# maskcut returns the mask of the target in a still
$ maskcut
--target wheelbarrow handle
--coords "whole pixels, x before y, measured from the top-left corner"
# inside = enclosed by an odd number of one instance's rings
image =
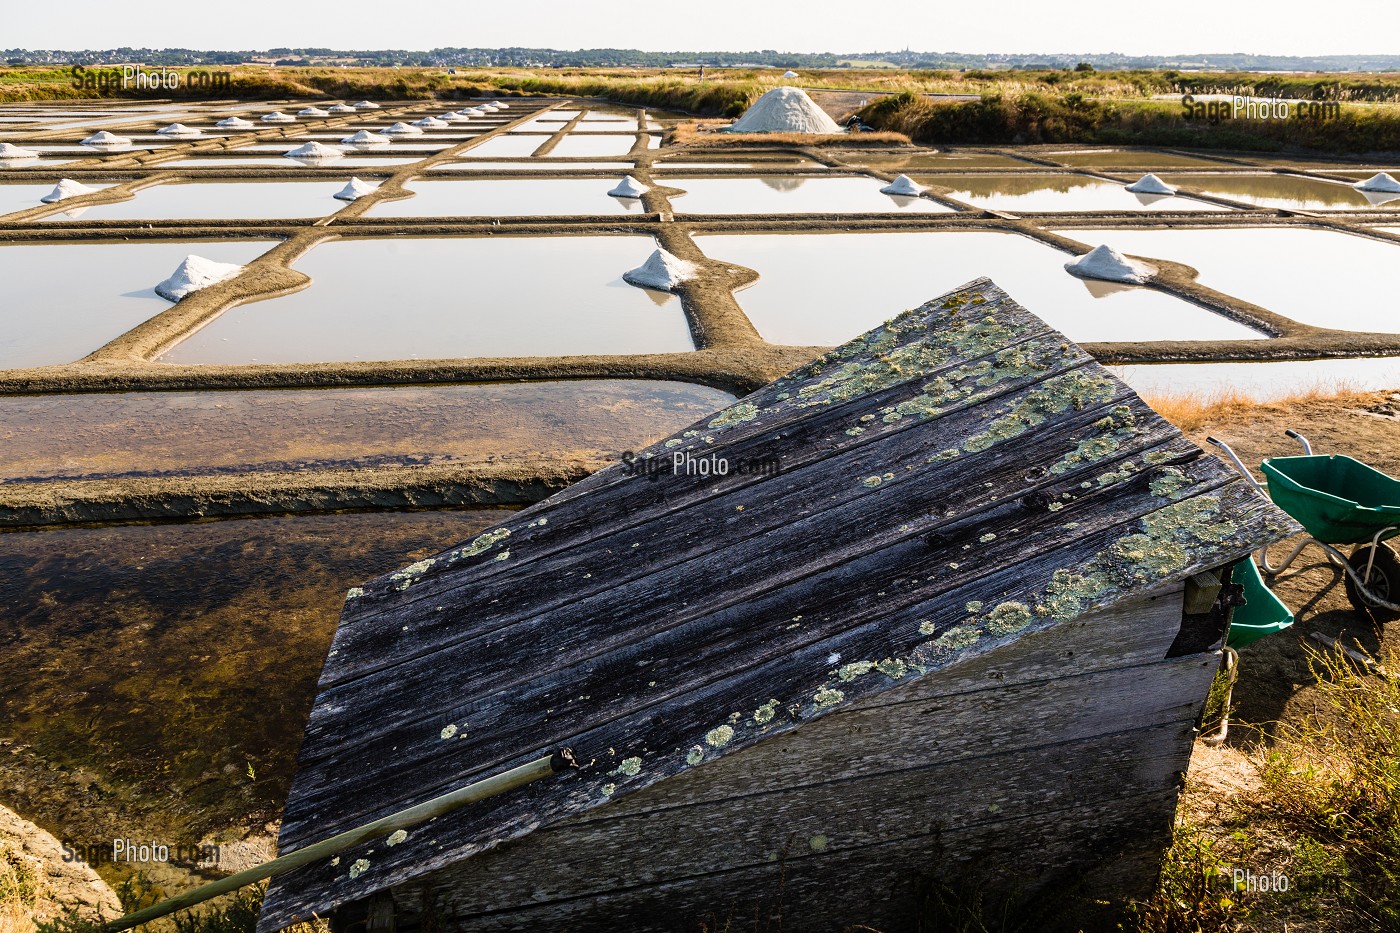
[[[1253,476],[1231,447],[1226,443],[1212,436],[1207,436],[1207,442],[1221,449],[1233,463],[1240,475],[1248,481],[1256,491],[1263,495],[1267,496],[1267,492]]]
[[[1297,441],[1303,448],[1305,455],[1312,456],[1313,452],[1311,445],[1307,438],[1294,430],[1290,429],[1285,431],[1285,435]]]

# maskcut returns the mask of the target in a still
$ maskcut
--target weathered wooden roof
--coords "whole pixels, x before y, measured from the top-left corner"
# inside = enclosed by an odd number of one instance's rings
[[[284,853],[569,745],[584,767],[421,825],[398,845],[372,844],[274,881],[265,903],[262,929],[270,930],[414,877],[798,726],[806,720],[1085,612],[1148,593],[1199,570],[1226,564],[1293,529],[1286,516],[1147,408],[1135,394],[1086,354],[984,279],[899,317],[689,428],[529,509],[462,545],[352,590],[324,669],[281,830]],[[686,456],[729,464],[728,475],[677,475],[670,466]]]

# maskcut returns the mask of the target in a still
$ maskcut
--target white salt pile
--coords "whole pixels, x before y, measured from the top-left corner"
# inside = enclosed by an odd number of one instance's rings
[[[190,293],[227,280],[239,274],[244,268],[240,265],[216,262],[196,255],[187,255],[171,276],[154,287],[156,294],[169,301],[177,302]]]
[[[1154,174],[1149,173],[1143,176],[1137,181],[1124,187],[1130,192],[1146,194],[1175,195],[1178,191]]]
[[[256,125],[248,120],[235,116],[217,122],[216,126],[220,128],[251,128]]]
[[[486,115],[486,111],[477,107],[470,107],[459,111],[457,113],[470,117],[478,117]]]
[[[328,108],[329,113],[335,114],[355,112],[355,107],[342,103],[337,103]]]
[[[369,146],[388,145],[393,141],[389,138],[366,130],[360,130],[351,136],[340,139],[342,143],[353,146]]]
[[[694,264],[679,258],[664,249],[657,248],[642,266],[624,273],[623,278],[627,283],[639,287],[671,292],[678,285],[695,277],[697,270]]]
[[[629,174],[614,188],[607,193],[611,196],[625,198],[640,198],[648,189]]]
[[[88,146],[127,146],[131,144],[131,138],[119,136],[104,130],[96,133],[82,140],[80,144]]]
[[[1130,259],[1106,245],[1100,245],[1088,253],[1065,264],[1065,270],[1077,277],[1135,284],[1143,284],[1159,271],[1150,264]]]
[[[66,199],[94,193],[99,190],[82,184],[74,180],[65,178],[60,180],[51,192],[40,199],[42,203],[54,203]]]
[[[782,78],[795,78],[799,76],[795,71],[789,70],[783,74]]]
[[[422,129],[402,122],[397,122],[388,128],[379,132],[385,135],[423,135]]]
[[[736,133],[792,133],[837,134],[843,132],[842,128],[801,89],[793,87],[780,87],[765,93],[726,131]]]
[[[365,100],[356,103],[351,106],[358,110],[369,110],[380,109],[379,105],[369,101]]]
[[[457,112],[448,112],[437,119],[450,123],[462,123],[469,122],[470,118]]]
[[[0,142],[0,159],[17,159],[38,158],[38,153],[31,150],[25,149],[8,142]]]
[[[1358,182],[1353,185],[1356,190],[1390,193],[1400,192],[1400,182],[1386,172],[1380,172],[1363,181]]]
[[[345,187],[335,194],[335,198],[348,201],[353,201],[373,192],[376,188],[353,176]]]
[[[413,125],[421,127],[436,128],[444,128],[450,125],[442,120],[432,116],[428,116],[414,122]]]
[[[906,175],[900,173],[894,181],[880,189],[882,193],[890,195],[914,197],[920,195],[925,189]]]
[[[495,106],[498,110],[503,109],[508,109],[510,105],[507,102],[500,101],[495,102]]]
[[[326,145],[318,141],[310,141],[301,146],[283,153],[288,157],[304,159],[328,159],[341,157],[344,153],[338,148]]]
[[[318,117],[331,115],[329,111],[313,106],[304,109],[298,112],[298,116],[313,116]]]
[[[296,122],[296,118],[279,111],[275,111],[261,117],[262,122],[277,123],[283,123]]]
[[[495,112],[499,110],[500,106],[492,102],[489,102],[479,105],[480,109],[485,112]]]
[[[197,128],[193,128],[177,122],[170,125],[157,131],[157,134],[171,137],[186,138],[198,137],[203,135],[203,132]]]

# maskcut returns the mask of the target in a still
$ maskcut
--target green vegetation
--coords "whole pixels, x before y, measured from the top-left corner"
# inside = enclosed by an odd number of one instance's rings
[[[196,910],[185,910],[138,928],[147,933],[254,933],[264,897],[265,886],[248,886],[217,899]],[[125,912],[130,913],[157,903],[165,898],[165,893],[143,876],[127,878],[116,890]],[[36,933],[100,933],[103,923],[116,919],[111,917],[84,918],[74,912],[57,919],[37,924]],[[291,933],[325,933],[323,925],[308,924],[292,928]]]

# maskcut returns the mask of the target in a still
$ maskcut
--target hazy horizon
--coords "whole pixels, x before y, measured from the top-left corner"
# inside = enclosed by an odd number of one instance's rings
[[[175,12],[155,17],[142,5],[113,4],[108,0],[76,0],[64,6],[60,26],[47,6],[14,3],[7,11],[0,47],[11,49],[183,48],[226,51],[299,48],[428,50],[441,47],[589,49],[622,48],[652,52],[773,50],[796,53],[851,53],[864,50],[968,51],[979,54],[1110,54],[1172,56],[1237,53],[1286,56],[1387,55],[1377,37],[1400,32],[1400,5],[1390,0],[1337,0],[1328,6],[1325,23],[1305,24],[1300,16],[1243,12],[1233,20],[1228,15],[1182,16],[1144,0],[1124,0],[1096,20],[1084,10],[1071,12],[1033,0],[1008,0],[953,9],[900,0],[881,7],[876,15],[854,16],[851,4],[826,1],[776,9],[738,0],[710,0],[697,8],[648,8],[612,0],[566,3],[561,0],[536,0],[529,9],[529,23],[456,4],[424,3],[421,14],[397,19],[377,15],[382,6],[361,0],[345,0],[326,11],[266,0],[249,0],[235,7],[225,23]],[[1133,28],[1135,23],[1153,23],[1150,29]]]

